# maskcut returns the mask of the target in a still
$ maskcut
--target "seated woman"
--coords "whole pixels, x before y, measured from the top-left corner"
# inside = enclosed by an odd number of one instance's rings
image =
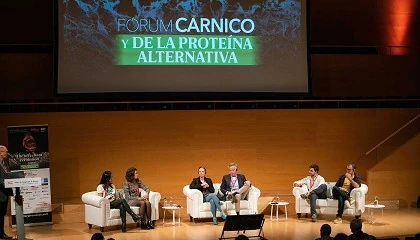
[[[222,209],[220,205],[220,201],[215,192],[215,190],[211,179],[206,177],[206,171],[205,167],[201,166],[198,169],[198,173],[199,177],[193,179],[190,185],[190,189],[196,189],[200,190],[203,194],[203,198],[204,202],[209,202],[210,204],[211,211],[213,216],[213,224],[217,226],[218,222],[216,215],[216,207],[221,213],[222,219],[226,219],[226,216]]]
[[[126,172],[126,177],[125,175],[126,180],[123,184],[124,195],[126,200],[130,206],[137,206],[141,208],[139,212],[141,219],[141,229],[155,229],[151,220],[151,205],[148,199],[148,195],[150,190],[138,177],[137,169],[131,166]],[[142,189],[147,193],[141,196],[141,194],[140,189]]]
[[[118,198],[116,194],[116,189],[113,183],[112,182],[112,175],[111,171],[105,171],[102,175],[99,185],[97,187],[97,192],[99,196],[109,199],[111,209],[119,209],[120,211],[120,215],[122,223],[122,232],[126,232],[126,212],[131,215],[132,218],[134,222],[138,222],[140,219],[140,217],[134,213],[130,207],[127,203],[125,199]]]

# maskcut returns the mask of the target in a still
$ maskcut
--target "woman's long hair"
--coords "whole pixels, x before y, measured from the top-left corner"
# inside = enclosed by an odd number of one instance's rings
[[[111,187],[112,186],[112,182],[111,184],[110,180],[112,176],[112,175],[111,171],[107,170],[108,171],[104,171],[103,173],[99,184],[102,184],[104,187],[104,189],[107,189]]]
[[[134,167],[129,167],[131,168],[128,168],[126,172],[126,176],[125,177],[128,182],[133,182],[137,179],[134,179],[135,171],[136,171],[138,170]]]

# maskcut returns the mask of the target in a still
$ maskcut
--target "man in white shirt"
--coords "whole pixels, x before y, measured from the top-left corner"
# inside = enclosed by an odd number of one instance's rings
[[[327,197],[327,187],[325,183],[325,179],[321,176],[318,174],[319,170],[319,166],[317,164],[313,164],[309,166],[309,176],[306,177],[298,181],[294,181],[294,186],[296,186],[300,187],[304,185],[306,185],[309,191],[305,193],[300,196],[304,199],[309,199],[311,211],[311,214],[312,222],[315,222],[317,217],[316,212],[316,200],[319,199],[326,199]]]

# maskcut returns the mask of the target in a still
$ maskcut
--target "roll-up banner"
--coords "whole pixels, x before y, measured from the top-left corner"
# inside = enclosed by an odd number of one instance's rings
[[[49,145],[48,140],[48,125],[29,125],[25,126],[8,126],[8,142],[10,171],[23,171],[25,178],[41,177],[41,186],[23,187],[19,188],[23,197],[23,209],[25,226],[52,224],[51,192],[50,183]],[[15,201],[11,196],[12,226],[16,226],[16,220]]]

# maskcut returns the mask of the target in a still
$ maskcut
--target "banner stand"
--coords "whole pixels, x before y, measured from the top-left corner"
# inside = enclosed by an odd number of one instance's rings
[[[50,181],[48,130],[48,125],[28,125],[24,126],[8,126],[8,145],[9,153],[8,162],[10,169],[9,177],[5,177],[9,185],[9,188],[13,188],[15,197],[11,197],[11,217],[12,227],[17,227],[18,239],[21,240],[25,239],[24,229],[19,225],[30,226],[52,224],[51,194]],[[22,197],[25,201],[22,205]],[[17,215],[23,213],[23,217]]]

